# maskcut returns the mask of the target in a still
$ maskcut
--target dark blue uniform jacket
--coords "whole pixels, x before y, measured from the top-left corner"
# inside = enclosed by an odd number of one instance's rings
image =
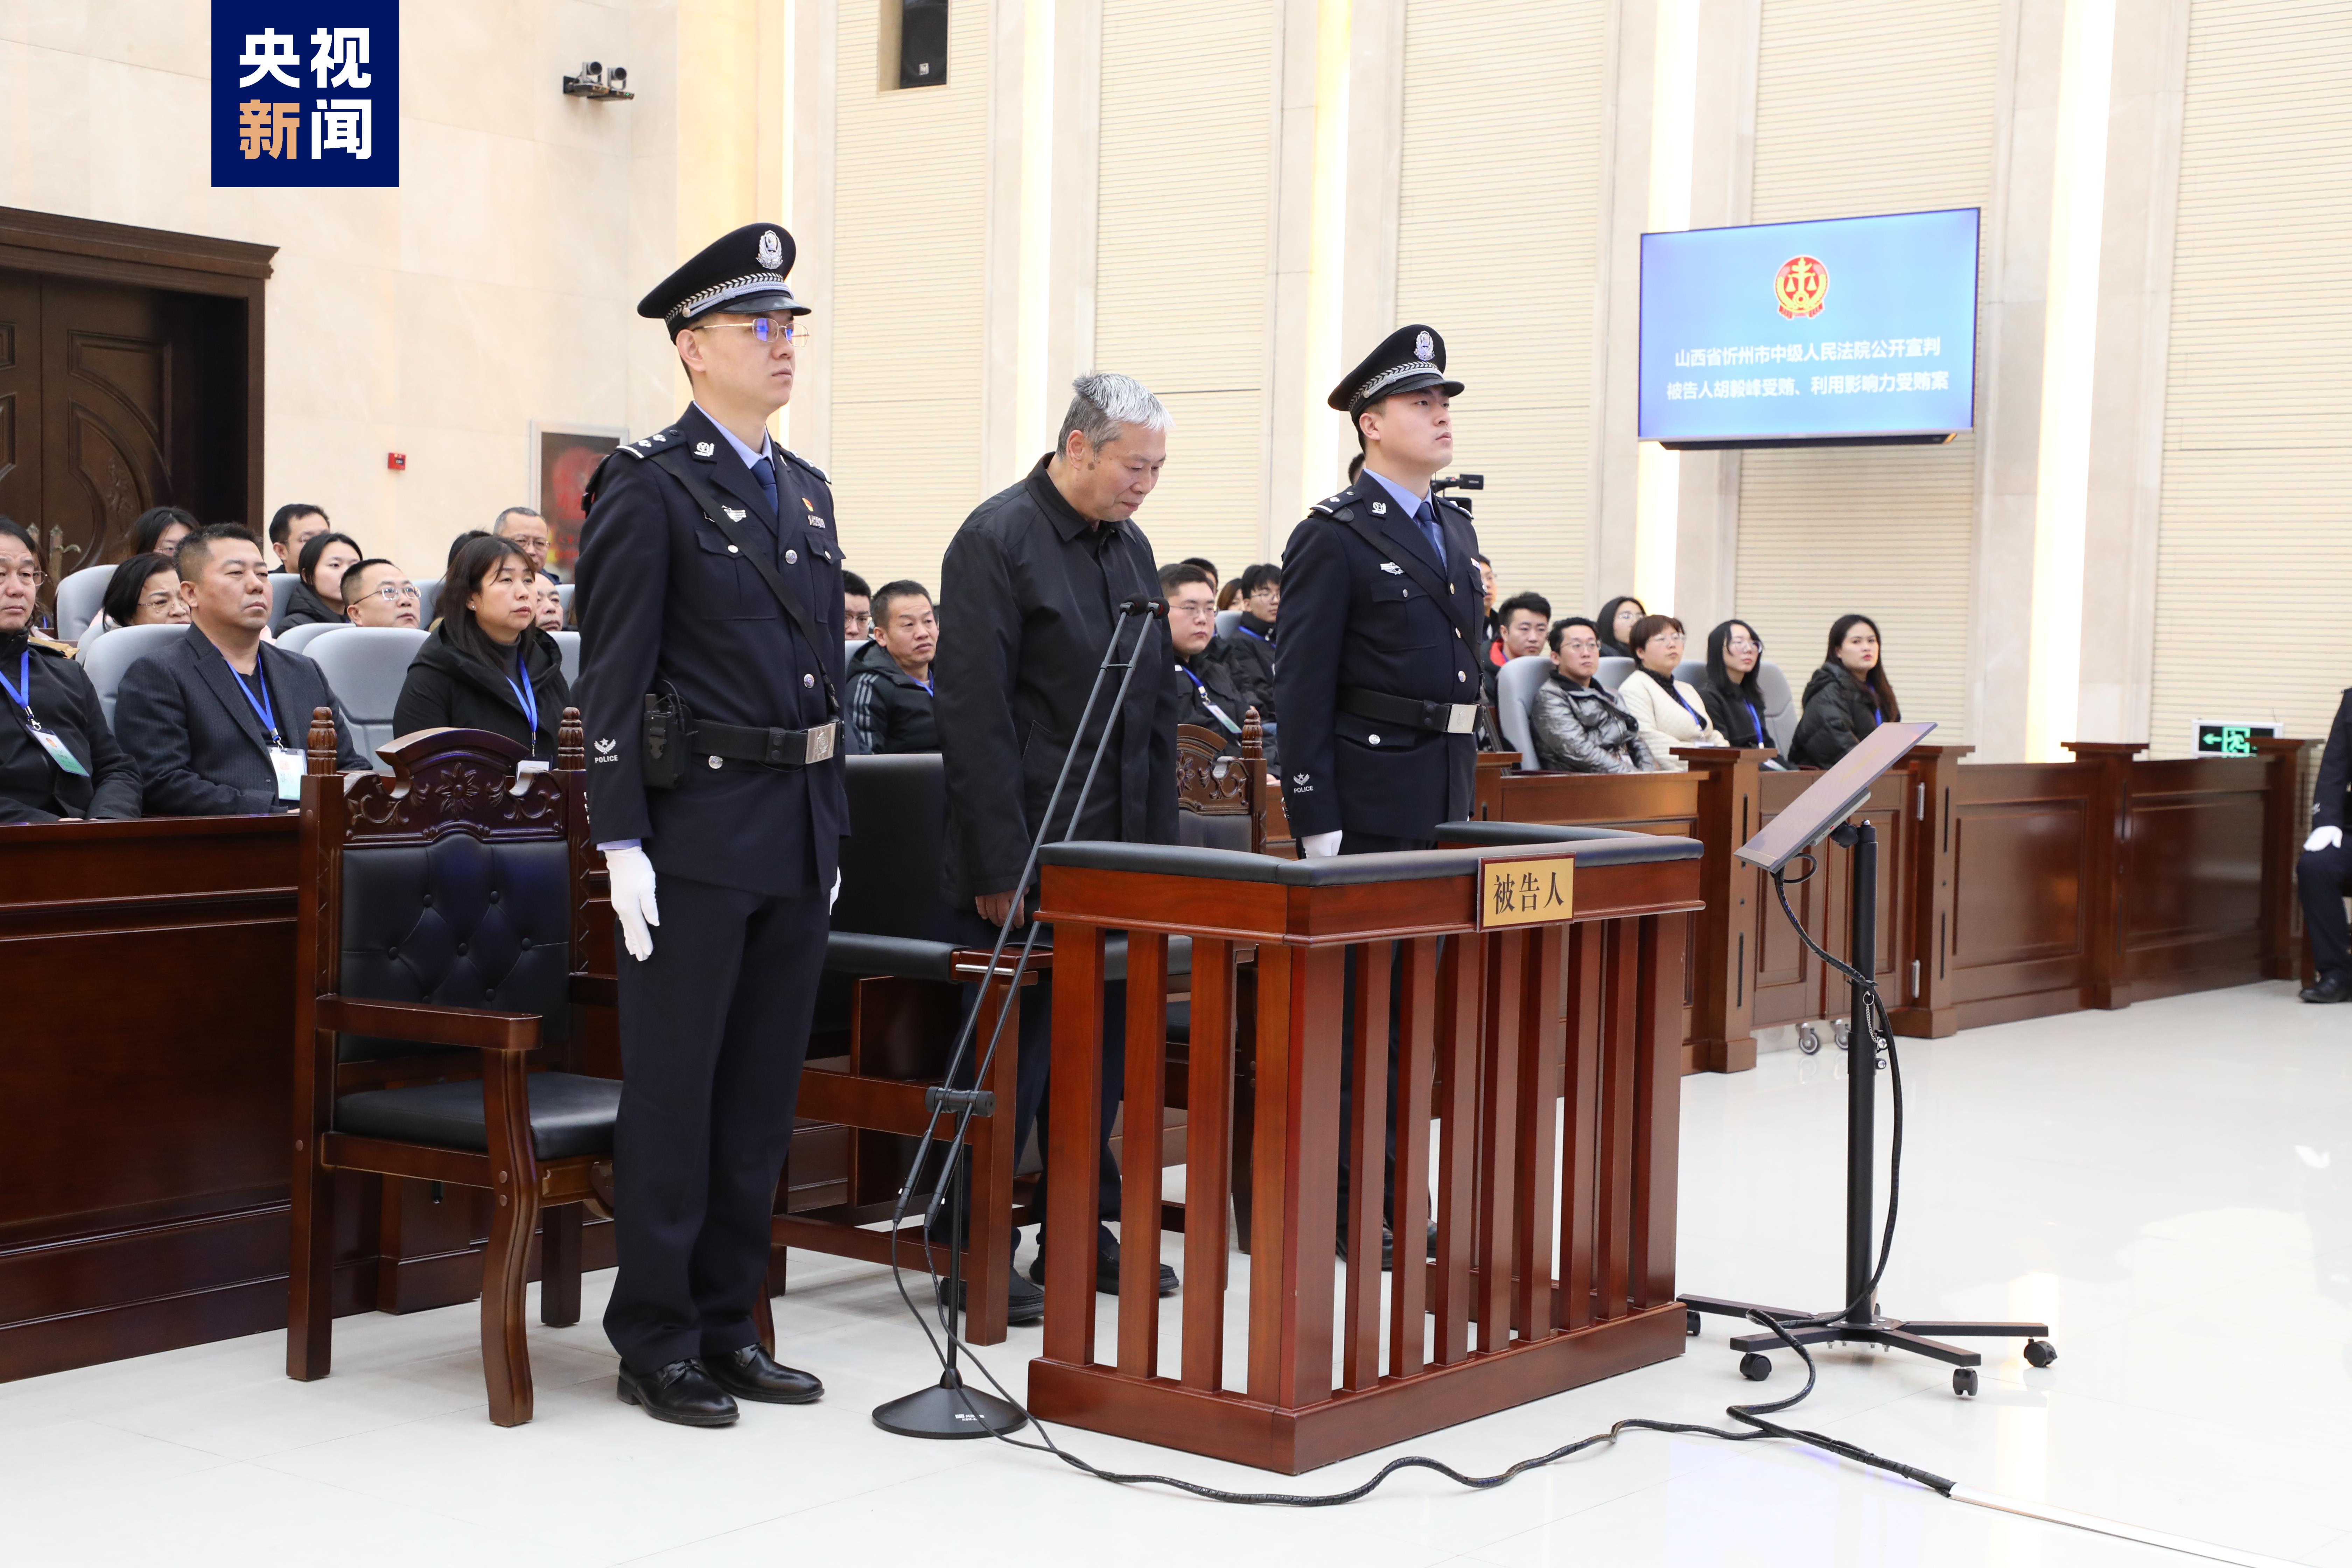
[[[822,470],[776,447],[781,520],[772,515],[761,486],[719,430],[692,405],[672,427],[611,453],[592,482],[593,502],[583,527],[575,605],[583,633],[581,693],[587,742],[589,809],[596,842],[641,839],[658,874],[774,896],[798,896],[831,888],[847,821],[841,755],[803,769],[782,769],[728,758],[717,770],[697,756],[675,790],[645,788],[640,735],[646,694],[673,689],[697,721],[755,728],[807,729],[829,720],[828,691],[842,685],[842,563],[832,496]],[[736,525],[772,562],[820,632],[812,647],[750,563],[740,557],[681,483],[651,459],[669,451],[703,468],[723,506],[745,513]]]

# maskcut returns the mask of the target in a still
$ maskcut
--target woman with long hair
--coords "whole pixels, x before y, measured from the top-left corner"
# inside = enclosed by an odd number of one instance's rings
[[[283,613],[272,629],[278,636],[298,626],[311,624],[341,624],[347,618],[341,591],[343,574],[363,557],[363,552],[349,535],[328,531],[305,541],[297,557],[298,582]]]
[[[552,763],[562,711],[572,700],[552,636],[538,628],[535,576],[529,556],[511,541],[488,533],[461,544],[451,560],[436,605],[440,616],[411,664],[394,714],[396,734],[445,726],[490,731],[518,742],[536,759]]]
[[[1880,724],[1899,720],[1902,712],[1884,667],[1882,644],[1877,626],[1868,616],[1851,614],[1839,617],[1831,627],[1825,661],[1807,682],[1802,714],[1790,748],[1790,760],[1801,767],[1826,768],[1835,763]]]
[[[158,624],[188,624],[190,612],[179,590],[179,580],[171,556],[154,552],[132,555],[115,568],[103,597],[103,616],[110,627]]]
[[[1595,619],[1600,631],[1601,657],[1635,658],[1631,639],[1633,626],[1648,614],[1643,603],[1632,595],[1614,596],[1607,601]]]
[[[1757,678],[1764,645],[1750,625],[1737,618],[1722,622],[1709,632],[1706,647],[1706,674],[1697,687],[1711,721],[1730,745],[1744,748],[1770,748],[1776,745],[1765,719],[1767,700]]]

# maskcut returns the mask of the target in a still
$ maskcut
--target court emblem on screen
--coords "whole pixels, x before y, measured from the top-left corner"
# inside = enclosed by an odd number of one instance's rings
[[[1810,256],[1799,256],[1783,262],[1774,279],[1775,300],[1780,314],[1787,319],[1809,319],[1820,315],[1825,304],[1829,276],[1822,262]]]

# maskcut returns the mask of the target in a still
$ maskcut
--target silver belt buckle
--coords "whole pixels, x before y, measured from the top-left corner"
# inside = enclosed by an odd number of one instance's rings
[[[829,721],[824,724],[813,727],[805,731],[805,745],[804,764],[813,764],[831,758],[835,752],[839,726],[838,721]]]
[[[1473,732],[1478,705],[1475,703],[1452,703],[1446,731],[1450,734],[1466,734]]]

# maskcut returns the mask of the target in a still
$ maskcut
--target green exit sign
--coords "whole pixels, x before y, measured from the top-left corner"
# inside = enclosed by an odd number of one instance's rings
[[[2251,756],[2256,753],[2252,742],[2256,738],[2277,738],[2281,733],[2281,726],[2274,722],[2252,723],[2199,721],[2195,727],[2195,753],[2201,756]]]

